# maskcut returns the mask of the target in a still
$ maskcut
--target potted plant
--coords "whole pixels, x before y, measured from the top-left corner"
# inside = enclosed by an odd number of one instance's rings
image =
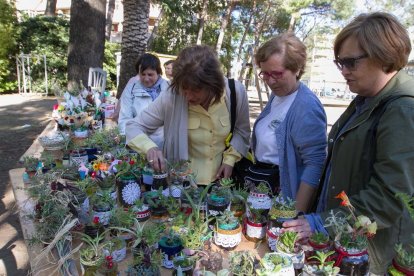
[[[255,267],[256,259],[252,252],[250,251],[234,251],[236,252],[231,252],[229,256],[229,267],[230,271],[236,275],[254,275],[255,271]]]
[[[157,250],[152,251],[148,250],[145,251],[141,251],[134,255],[133,261],[132,265],[128,267],[127,274],[129,276],[139,276],[143,275],[148,276],[160,276],[160,270],[159,268],[162,262],[162,254]]]
[[[181,192],[184,188],[185,184],[187,188],[187,183],[189,183],[189,178],[193,177],[192,171],[190,167],[190,160],[181,160],[177,162],[172,164],[169,164],[170,170],[170,175],[172,179],[170,187],[170,195],[176,198],[180,198],[181,196]]]
[[[180,253],[183,248],[182,241],[180,237],[171,231],[169,231],[169,234],[165,236],[161,237],[161,238],[158,243],[160,249],[164,256],[162,263],[163,266],[167,268],[172,268],[173,266],[173,259]]]
[[[176,216],[180,213],[180,207],[179,203],[176,198],[172,197],[167,197],[166,200],[166,204],[169,216],[172,218]]]
[[[289,256],[275,252],[270,253],[266,253],[260,261],[260,268],[256,269],[256,274],[259,276],[266,276],[270,275],[275,276],[294,276],[295,272],[291,258]]]
[[[37,171],[37,170],[39,163],[39,159],[33,156],[24,156],[23,161],[23,165],[25,169],[25,173],[27,174],[26,180],[24,176],[25,183],[30,183],[30,179],[33,178]]]
[[[266,183],[262,182],[257,186],[253,187],[250,191],[249,195],[247,199],[247,203],[251,205],[250,209],[261,209],[265,210],[267,216],[267,213],[271,207],[272,203],[270,196],[271,192],[270,188],[269,187]]]
[[[307,259],[311,256],[315,255],[318,251],[327,252],[331,250],[331,243],[329,237],[323,233],[319,232],[315,232],[309,237],[308,244],[311,248],[311,250],[304,252],[306,253],[306,257]]]
[[[266,232],[267,236],[268,245],[271,250],[275,250],[275,245],[281,230],[283,222],[293,219],[297,215],[296,206],[296,201],[289,198],[284,198],[280,193],[279,196],[272,199],[272,206],[269,212],[269,222],[268,227]]]
[[[92,212],[93,216],[99,218],[99,222],[104,226],[108,225],[112,212],[111,212],[114,207],[115,203],[110,193],[106,192],[96,192],[91,198]]]
[[[126,228],[130,228],[134,225],[135,219],[135,214],[132,208],[114,208],[110,217],[109,224],[110,227]],[[115,229],[112,229],[111,234],[113,236],[121,238],[124,240],[129,240],[133,237],[130,233]]]
[[[249,207],[245,222],[245,235],[246,239],[250,241],[257,242],[265,238],[266,234],[266,224],[267,226],[266,210],[264,209],[256,209],[250,208],[248,204],[247,206]]]
[[[148,220],[150,217],[150,210],[148,205],[144,203],[144,199],[143,198],[139,198],[141,199],[136,200],[133,207],[131,208],[134,210],[137,220],[141,222]]]
[[[104,243],[103,245],[103,249],[106,254],[106,255],[111,257],[110,260],[111,260],[118,263],[125,259],[126,255],[126,243],[124,239],[118,237],[114,237]]]
[[[105,256],[104,260],[99,270],[100,275],[111,276],[117,276],[118,274],[118,268],[117,263],[114,259],[112,255],[109,255]]]
[[[213,186],[211,192],[207,197],[207,207],[208,215],[211,216],[215,217],[221,214],[229,207],[230,201],[230,191],[229,189],[218,186]]]
[[[316,255],[310,257],[310,259],[314,259],[316,261],[314,264],[310,263],[304,265],[303,272],[303,276],[320,275],[333,276],[338,275],[339,271],[340,271],[339,267],[334,266],[335,261],[328,261],[330,258],[335,252],[333,251],[323,252],[325,251],[318,251],[317,250]]]
[[[183,254],[181,254],[181,255],[174,258],[173,261],[173,266],[175,270],[175,275],[192,276],[193,274],[193,267],[195,263],[195,260],[191,257],[189,257]]]
[[[104,239],[104,233],[100,235],[93,238],[83,233],[79,233],[82,237],[82,241],[84,244],[80,250],[80,261],[82,268],[83,275],[87,275],[91,276],[94,275],[103,262],[104,260],[103,250],[103,245],[100,244],[100,241]]]
[[[246,205],[247,198],[249,194],[246,189],[242,188],[238,189],[233,189],[231,193],[231,201],[230,210],[233,211],[236,217],[240,217],[245,213],[246,207],[245,203]]]
[[[276,245],[276,248],[277,252],[283,253],[291,257],[293,264],[294,268],[297,269],[302,269],[302,268],[304,264],[304,252],[297,243],[298,235],[296,232],[285,232],[280,235]]]
[[[152,176],[153,178],[153,182],[151,188],[151,190],[156,191],[160,189],[162,190],[162,194],[167,197],[170,195],[168,180],[168,173],[164,172],[160,172],[154,171]]]
[[[241,241],[241,233],[242,229],[238,219],[234,215],[232,211],[226,209],[223,214],[217,217],[214,235],[214,240],[215,244],[224,248],[230,250],[234,249]]]
[[[159,187],[161,188],[157,191],[146,192],[144,196],[144,202],[145,202],[149,205],[151,213],[151,216],[155,218],[161,218],[167,214],[167,199],[163,194],[162,187]]]
[[[396,255],[392,262],[392,266],[389,267],[388,272],[393,276],[407,275],[412,276],[414,275],[414,243],[413,236],[411,240],[411,244],[407,244],[405,245],[401,244],[397,244],[395,247]],[[414,220],[414,197],[408,195],[403,193],[398,193],[397,196],[404,204],[409,212],[412,219]]]
[[[408,245],[404,246],[403,244],[397,244],[395,247],[396,255],[393,260],[391,265],[388,270],[388,273],[393,276],[404,276],[402,275],[413,276],[414,274],[414,246],[412,245]]]
[[[140,198],[141,194],[140,183],[139,181],[141,173],[141,166],[137,159],[132,158],[128,161],[118,161],[118,165],[115,165],[118,191],[118,199],[122,206],[129,207],[133,205],[136,200]]]
[[[368,255],[367,253],[368,239],[374,236],[376,232],[377,226],[376,222],[372,222],[368,217],[361,215],[357,217],[354,213],[354,208],[351,204],[345,192],[343,191],[335,197],[342,200],[341,205],[348,209],[349,215],[341,211],[336,213],[332,210],[326,220],[325,227],[332,227],[335,234],[335,250],[338,255],[335,265],[340,267],[340,274],[349,274],[353,270],[364,275],[364,274],[368,272]]]
[[[88,221],[85,225],[84,230],[84,234],[88,235],[89,237],[94,238],[102,234],[105,230],[101,223],[100,222],[99,217],[95,216],[96,217],[90,217]]]

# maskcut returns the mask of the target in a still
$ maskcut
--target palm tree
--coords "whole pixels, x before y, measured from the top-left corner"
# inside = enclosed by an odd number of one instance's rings
[[[138,58],[146,49],[148,37],[148,25],[150,2],[149,0],[123,0],[124,12],[124,17],[122,37],[121,55],[122,55],[120,67],[120,76],[117,94],[117,98],[120,98],[123,90],[129,78],[136,75],[135,68],[135,64]]]

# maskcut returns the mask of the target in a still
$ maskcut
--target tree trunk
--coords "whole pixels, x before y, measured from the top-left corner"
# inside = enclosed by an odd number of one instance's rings
[[[237,59],[237,63],[239,63],[241,58],[243,48],[245,40],[250,28],[251,22],[252,22],[255,11],[255,1],[253,1],[253,6],[250,15],[248,23],[245,25],[245,29],[241,39],[238,51]]]
[[[232,11],[234,7],[234,1],[232,0],[228,0],[227,3],[228,3],[227,6],[226,13],[223,17],[223,21],[222,22],[218,39],[216,47],[216,52],[219,53],[221,49],[224,36],[227,25],[231,17]]]
[[[72,0],[71,9],[69,42],[68,53],[68,89],[72,89],[81,79],[85,87],[87,84],[89,67],[98,67],[102,68],[104,56],[105,38],[105,24],[106,0]]]
[[[207,0],[203,0],[203,4],[201,13],[200,14],[199,25],[199,29],[197,39],[196,45],[200,45],[202,41],[203,32],[205,21],[205,19],[207,11],[207,6],[208,2]]]
[[[145,53],[148,37],[148,25],[150,2],[149,0],[123,0],[124,10],[124,21],[121,52],[122,56],[121,61],[119,84],[117,94],[117,98],[120,98],[125,85],[132,76],[136,75],[135,64],[141,54]]]
[[[164,9],[162,8],[155,23],[147,44],[147,49],[150,50],[152,49],[152,45],[154,41],[157,36],[157,34],[159,23],[161,20],[164,14]]]
[[[112,22],[115,6],[115,0],[108,0],[108,10],[106,15],[106,19],[105,36],[106,41],[110,41],[110,39],[112,28]]]
[[[57,0],[47,0],[45,12],[46,17],[47,16],[55,16],[56,14],[56,8]]]

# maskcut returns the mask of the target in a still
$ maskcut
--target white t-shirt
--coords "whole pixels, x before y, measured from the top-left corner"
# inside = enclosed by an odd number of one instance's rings
[[[277,147],[276,129],[278,128],[285,118],[297,94],[297,90],[295,92],[289,95],[281,97],[277,96],[274,97],[271,104],[271,109],[269,113],[256,124],[255,129],[256,143],[255,156],[258,161],[266,163],[279,165],[279,155]]]

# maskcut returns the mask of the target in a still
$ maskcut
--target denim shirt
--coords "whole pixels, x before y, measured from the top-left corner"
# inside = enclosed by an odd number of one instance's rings
[[[275,130],[277,139],[277,146],[280,158],[279,159],[280,182],[282,194],[286,197],[295,198],[301,182],[302,181],[314,187],[318,186],[327,150],[327,123],[325,111],[320,101],[310,89],[302,83],[299,84],[298,93],[285,118]],[[271,96],[270,100],[254,124],[254,129],[252,139],[252,148],[255,152],[256,144],[256,138],[255,127],[258,121],[269,114],[272,100],[275,96]]]

